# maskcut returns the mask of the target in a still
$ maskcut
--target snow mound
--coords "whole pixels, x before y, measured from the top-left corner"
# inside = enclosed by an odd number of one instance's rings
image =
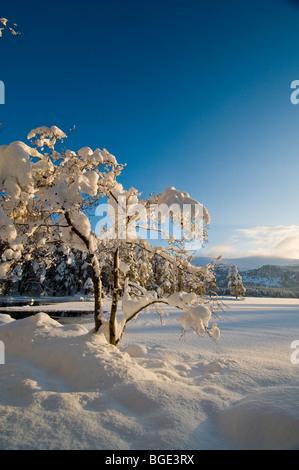
[[[299,409],[297,399],[299,395],[299,387],[294,386],[290,387],[282,387],[278,386],[250,394],[238,403],[230,407],[221,413],[218,418],[218,425],[221,436],[231,443],[236,448],[246,450],[282,450],[299,449]]]
[[[16,321],[9,315],[7,314],[0,314],[0,326],[4,325],[8,323]]]
[[[144,369],[136,364],[132,365],[130,355],[120,351],[115,347],[107,343],[102,333],[96,334],[85,326],[80,324],[62,325],[45,313],[38,314],[24,319],[3,324],[0,330],[0,340],[4,341],[6,357],[15,356],[30,361],[34,366],[41,368],[65,381],[73,391],[105,389],[120,381],[138,381],[141,377],[144,378]],[[153,379],[153,374],[148,372],[147,379]]]
[[[27,318],[3,324],[0,329],[0,340],[4,342],[7,362],[0,370],[0,449],[118,449],[181,448],[187,447],[190,434],[207,415],[199,402],[198,388],[188,385],[185,375],[181,378],[168,362],[163,362],[164,369],[147,369],[131,356],[151,354],[151,349],[133,342],[123,351],[107,343],[103,334],[97,333],[80,324],[61,324],[43,312]],[[186,404],[189,411],[186,419]],[[147,361],[141,357],[139,361]]]
[[[145,346],[138,344],[130,344],[123,349],[123,353],[124,352],[128,353],[131,357],[142,357],[146,355],[147,355],[147,349]]]

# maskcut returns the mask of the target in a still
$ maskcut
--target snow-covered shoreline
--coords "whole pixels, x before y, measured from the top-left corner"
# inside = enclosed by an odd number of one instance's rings
[[[152,449],[178,450],[197,449],[299,449],[299,364],[291,362],[292,342],[299,339],[299,300],[288,299],[248,298],[244,301],[226,300],[227,308],[220,322],[221,336],[217,344],[207,337],[199,338],[190,332],[180,341],[180,326],[177,321],[180,312],[170,307],[166,308],[165,326],[161,326],[160,318],[152,313],[143,313],[129,325],[122,340],[121,350],[107,344],[102,335],[92,333],[93,323],[62,324],[43,313],[21,320],[13,320],[7,315],[0,315],[0,340],[5,344],[5,364],[0,366],[0,449],[101,449],[105,450]]]

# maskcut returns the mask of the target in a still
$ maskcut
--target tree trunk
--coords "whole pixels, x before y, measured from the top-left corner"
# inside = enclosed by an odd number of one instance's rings
[[[91,253],[90,256],[92,270],[94,289],[94,314],[95,332],[98,331],[102,324],[102,291],[101,274],[99,262],[97,257],[95,253]]]
[[[119,294],[119,248],[117,248],[114,254],[114,267],[113,265],[114,270],[113,275],[114,275],[113,282],[113,289],[111,309],[109,326],[110,340],[110,344],[115,345],[117,344],[116,331],[116,318],[118,302]]]
[[[94,314],[95,332],[97,332],[102,324],[101,318],[102,314],[101,292],[101,279],[93,273],[94,293]]]
[[[98,331],[102,324],[102,307],[101,294],[102,290],[101,285],[101,272],[99,262],[96,253],[94,253],[90,239],[86,237],[73,225],[69,212],[65,211],[65,217],[67,222],[71,229],[84,243],[89,253],[90,257],[93,276],[94,290],[94,312],[95,332]]]
[[[180,292],[184,290],[183,287],[183,283],[182,274],[180,269],[179,268],[177,272],[178,274],[178,291]]]

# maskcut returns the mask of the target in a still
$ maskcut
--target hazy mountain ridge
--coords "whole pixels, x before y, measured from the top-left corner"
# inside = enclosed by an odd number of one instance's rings
[[[228,294],[228,280],[227,278],[229,266],[235,265],[238,269],[243,281],[248,296],[263,296],[286,297],[294,297],[299,298],[299,260],[291,260],[283,258],[245,258],[243,259],[224,259],[217,262],[218,266],[215,272],[220,294]],[[213,260],[209,258],[195,258],[193,262],[197,265],[205,265]]]
[[[286,288],[299,288],[299,265],[295,266],[279,266],[267,265],[260,268],[247,271],[241,273],[244,285],[253,286],[279,287]]]
[[[243,258],[222,258],[221,263],[224,264],[233,265],[237,266],[239,271],[246,271],[260,268],[264,266],[290,266],[299,265],[299,260],[294,259],[271,257],[245,257]],[[196,266],[205,265],[213,261],[213,258],[207,257],[196,256],[193,261],[193,264]]]

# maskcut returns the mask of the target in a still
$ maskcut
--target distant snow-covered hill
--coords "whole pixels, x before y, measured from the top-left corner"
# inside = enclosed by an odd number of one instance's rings
[[[228,294],[228,280],[227,278],[229,266],[233,265],[237,266],[238,270],[242,277],[243,283],[246,288],[247,296],[262,296],[285,297],[294,297],[299,298],[299,260],[292,260],[284,258],[277,258],[251,257],[253,258],[233,259],[222,259],[218,264],[216,272],[217,285],[221,294]],[[212,261],[210,258],[194,258],[193,264],[197,265],[205,265]]]
[[[243,258],[222,258],[222,263],[226,263],[229,265],[233,265],[237,266],[238,270],[246,271],[252,269],[257,269],[263,266],[269,265],[274,266],[288,266],[299,265],[299,259],[297,260],[289,259],[285,258],[269,257],[245,257]],[[211,258],[198,256],[193,259],[193,264],[197,266],[205,265],[214,260]]]
[[[267,265],[261,267],[257,269],[250,270],[243,273],[243,283],[249,286],[263,286],[270,287],[293,288],[299,288],[299,265],[293,266],[279,266]]]

